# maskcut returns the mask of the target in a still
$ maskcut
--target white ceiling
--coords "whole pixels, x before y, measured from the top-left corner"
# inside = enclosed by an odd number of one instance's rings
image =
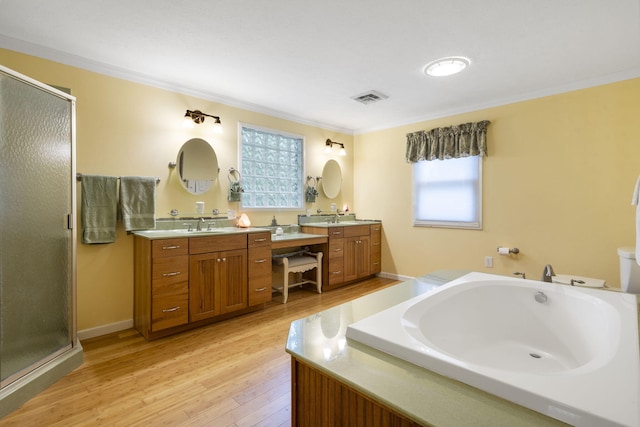
[[[0,46],[107,74],[191,94],[207,99],[350,133],[359,133],[640,76],[640,0],[338,0],[189,0],[0,0]],[[425,64],[437,58],[450,55],[466,56],[472,65],[463,73],[449,78],[426,77],[422,72]],[[350,98],[371,90],[379,91],[390,98],[365,106]]]

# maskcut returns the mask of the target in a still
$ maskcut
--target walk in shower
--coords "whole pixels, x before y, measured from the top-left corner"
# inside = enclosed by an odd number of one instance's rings
[[[0,66],[0,418],[5,415],[82,363],[82,349],[76,336],[75,301],[75,254],[76,234],[74,228],[75,196],[75,99],[71,96]]]

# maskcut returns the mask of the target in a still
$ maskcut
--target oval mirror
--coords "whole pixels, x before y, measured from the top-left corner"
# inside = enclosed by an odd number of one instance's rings
[[[340,166],[337,161],[332,159],[326,162],[323,169],[322,176],[322,185],[323,191],[328,198],[331,199],[337,197],[341,190],[342,175]]]
[[[186,190],[192,194],[202,194],[209,190],[217,178],[218,174],[218,164],[217,157],[214,150],[208,142],[199,138],[193,138],[184,143],[178,154],[176,165],[181,183]]]

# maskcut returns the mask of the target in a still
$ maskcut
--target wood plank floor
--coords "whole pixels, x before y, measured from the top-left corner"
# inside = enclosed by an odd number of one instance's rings
[[[134,329],[83,341],[84,355],[83,365],[1,420],[0,426],[75,426],[79,425],[140,426],[287,426],[291,425],[290,357],[284,350],[290,322],[399,282],[390,279],[375,278],[319,295],[305,290],[290,290],[288,303],[270,302],[264,310],[148,343]]]

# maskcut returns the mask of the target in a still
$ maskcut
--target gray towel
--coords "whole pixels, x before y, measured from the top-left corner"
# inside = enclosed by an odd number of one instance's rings
[[[120,178],[120,208],[124,225],[126,231],[142,230],[155,228],[156,177],[134,177],[128,176]]]
[[[118,199],[117,178],[115,177],[82,174],[82,203],[81,218],[83,231],[82,234],[82,243],[88,244],[105,243],[113,243],[116,239],[117,201]]]

